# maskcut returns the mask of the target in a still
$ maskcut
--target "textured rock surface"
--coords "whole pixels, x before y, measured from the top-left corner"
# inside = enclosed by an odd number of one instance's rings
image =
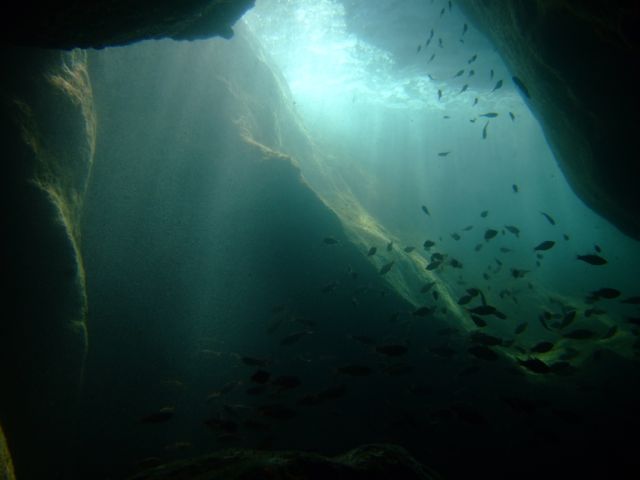
[[[0,426],[0,480],[15,480],[15,474],[14,476],[13,466],[8,446],[1,425]]]
[[[0,79],[3,107],[0,116],[0,135],[2,139],[4,167],[0,190],[5,237],[2,263],[6,297],[5,309],[0,330],[0,376],[2,384],[0,399],[0,419],[12,448],[15,467],[21,478],[43,478],[44,472],[61,472],[67,459],[64,453],[77,399],[86,347],[85,321],[87,308],[83,262],[80,253],[80,223],[84,195],[92,164],[95,127],[91,90],[86,70],[85,55],[78,52],[72,54],[18,49],[0,51],[2,63],[12,65]]]
[[[157,467],[134,476],[131,480],[161,480],[196,478],[203,480],[211,479],[246,480],[282,479],[315,480],[325,479],[342,480],[385,480],[389,479],[408,480],[424,480],[440,478],[412,458],[406,450],[399,446],[382,444],[362,446],[337,457],[332,458],[310,453],[298,452],[272,452],[249,450],[226,450],[202,457]]]
[[[549,143],[571,187],[586,204],[609,220],[630,236],[640,239],[640,190],[636,187],[640,173],[640,163],[637,159],[638,103],[638,24],[640,10],[626,2],[582,2],[517,0],[506,2],[498,0],[461,0],[458,4],[492,40],[513,73],[525,82],[531,96],[527,103],[540,121]]]
[[[240,16],[254,4],[254,0],[192,0],[170,1],[140,0],[116,0],[93,2],[27,0],[12,5],[12,12],[5,23],[0,38],[9,44],[66,49],[77,47],[84,48],[101,48],[106,46],[121,45],[152,38],[195,39],[219,36],[230,38],[233,34],[231,27]]]

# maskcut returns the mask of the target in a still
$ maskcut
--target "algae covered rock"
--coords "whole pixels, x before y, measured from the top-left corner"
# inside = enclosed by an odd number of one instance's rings
[[[134,475],[130,480],[144,480],[195,479],[204,480],[225,479],[229,480],[276,479],[320,480],[330,478],[334,480],[360,479],[375,480],[381,479],[425,480],[439,478],[435,473],[415,460],[404,448],[395,445],[379,444],[360,446],[338,457],[328,457],[313,453],[289,451],[276,452],[252,450],[228,449],[205,456],[159,466]]]

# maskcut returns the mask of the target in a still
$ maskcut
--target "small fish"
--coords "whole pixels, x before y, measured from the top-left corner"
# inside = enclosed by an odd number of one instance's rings
[[[609,299],[613,299],[618,297],[622,294],[619,290],[612,288],[608,288],[604,287],[606,288],[601,288],[590,293],[591,297],[596,300],[602,298]]]
[[[640,305],[640,296],[632,296],[634,297],[629,297],[620,301],[620,303],[636,305]]]
[[[499,358],[497,354],[490,348],[486,346],[482,345],[476,345],[469,348],[468,352],[480,359],[490,361],[494,361]]]
[[[338,240],[334,238],[329,236],[330,237],[326,237],[323,239],[323,243],[327,245],[335,245],[339,243],[339,241]]]
[[[551,373],[551,368],[547,364],[540,360],[536,358],[531,358],[526,360],[518,360],[518,363],[532,372],[540,374],[544,374]]]
[[[270,404],[268,405],[264,405],[258,408],[258,411],[260,415],[272,418],[279,420],[287,420],[292,418],[296,416],[295,411],[290,408],[280,404]]]
[[[367,256],[373,256],[377,252],[377,248],[374,246],[369,249],[367,253]]]
[[[480,117],[493,118],[497,117],[498,115],[498,113],[492,112],[487,112],[489,113],[479,114]]]
[[[501,79],[502,80],[498,80],[491,92],[492,93],[501,88],[503,84],[503,80]]]
[[[423,248],[426,250],[428,250],[434,246],[435,244],[436,243],[430,240],[426,240],[423,244]]]
[[[587,318],[593,315],[602,315],[606,313],[606,311],[599,308],[592,308],[585,310],[585,312],[584,313]]]
[[[406,253],[410,253],[414,251],[415,249],[416,248],[412,246],[408,246],[403,249],[403,251]]]
[[[484,126],[482,132],[482,138],[485,139],[487,138],[487,130],[489,123],[489,121],[487,121]]]
[[[512,80],[514,83],[523,94],[526,98],[531,98],[529,92],[527,88],[524,84],[517,76],[512,76]]]
[[[555,245],[555,241],[543,241],[535,247],[534,246],[534,251],[546,251],[550,249]]]
[[[441,266],[442,262],[440,261],[434,261],[436,262],[432,262],[427,265],[426,270],[431,271],[435,270],[436,269]]]
[[[434,309],[426,306],[422,306],[424,307],[420,307],[412,312],[413,317],[414,316],[425,317],[430,315],[434,313]]]
[[[475,75],[475,71],[474,69],[470,69],[468,73],[468,76],[469,78]]]
[[[444,48],[442,38],[438,38],[438,44],[439,48]]]
[[[258,370],[251,376],[251,380],[255,383],[262,384],[264,384],[268,382],[271,376],[270,373],[264,370]]]
[[[477,253],[479,251],[483,248],[483,244],[477,244],[474,248],[474,249]]]
[[[420,43],[417,47],[417,52],[418,54],[421,50],[422,46]]]
[[[469,85],[467,84],[465,84],[461,89],[459,93],[459,94],[463,93],[467,90]]]
[[[509,225],[505,225],[505,229],[510,233],[516,236],[517,237],[519,237],[520,231],[517,227]]]
[[[472,106],[474,106],[478,104],[478,98],[476,98],[478,97],[474,98],[474,102],[473,102]]]
[[[475,315],[471,315],[471,318],[474,323],[477,327],[482,328],[486,327],[488,325],[486,321],[480,317]]]
[[[379,272],[381,274],[379,275],[384,275],[388,273],[392,268],[395,262],[393,259],[392,261],[382,266]]]
[[[464,23],[462,33],[461,37],[462,35],[463,37],[468,30],[468,26],[467,23]]]
[[[453,268],[463,268],[463,264],[458,260],[454,258],[452,258],[449,263]]]
[[[457,232],[456,234],[455,232],[451,234],[451,236],[454,240],[458,241],[462,238],[461,237]]]
[[[150,424],[155,424],[167,422],[169,420],[174,416],[175,411],[175,407],[171,406],[165,406],[156,412],[152,413],[141,418],[140,421],[141,423]]]
[[[465,305],[469,303],[472,299],[473,297],[470,295],[464,295],[457,301],[458,305]]]
[[[568,236],[565,232],[565,234],[563,234],[563,237],[565,241],[569,241],[570,239],[569,234]]]
[[[387,252],[391,252],[393,248],[393,244],[394,242],[392,241],[388,243],[386,247]]]
[[[484,236],[484,240],[487,241],[489,241],[495,237],[498,233],[498,231],[493,229],[487,229],[485,232]]]
[[[387,345],[381,345],[376,347],[375,350],[378,353],[388,356],[401,356],[407,353],[409,349],[405,345],[397,344],[389,344]]]
[[[555,226],[556,224],[555,220],[548,214],[544,212],[540,212],[548,221],[551,225]]]
[[[448,156],[451,152],[449,151],[445,151],[443,152],[439,152],[438,155],[440,157],[444,157]]]
[[[562,321],[558,326],[559,330],[565,328],[571,324],[575,319],[577,315],[577,314],[576,310],[571,310],[565,314]]]
[[[491,81],[494,77],[494,71],[492,68],[490,71],[490,79]]]
[[[280,391],[296,388],[301,385],[301,381],[299,377],[291,375],[283,375],[276,378],[272,381],[272,385],[279,387]]]
[[[475,54],[466,62],[469,64],[473,63],[477,58],[477,54]]]
[[[422,205],[421,208],[422,210],[425,214],[430,216],[430,213],[428,209],[425,205]]]
[[[529,271],[527,270],[512,268],[510,269],[511,273],[514,278],[523,278]]]
[[[444,14],[446,9],[444,8],[446,7],[443,7],[440,12],[440,16],[441,18]]]
[[[607,339],[609,339],[616,335],[617,331],[618,331],[618,327],[614,325],[600,338],[604,340]]]
[[[455,74],[453,78],[455,78],[459,77],[463,75],[465,71],[466,70],[462,69],[460,70]]]
[[[547,341],[543,341],[538,343],[533,347],[531,348],[531,352],[538,353],[546,353],[552,350],[554,346],[555,345],[551,342]]]
[[[435,59],[436,55],[436,53],[433,53],[427,62],[428,63],[429,63]],[[441,97],[440,90],[439,91],[439,98]]]
[[[485,210],[483,211],[482,211],[480,215],[482,218],[486,218],[487,217],[489,212],[487,211],[489,210]]]
[[[244,365],[256,367],[265,367],[269,365],[270,361],[267,359],[253,357],[245,356],[240,356],[241,360]]]
[[[601,253],[602,251],[601,247],[599,245],[595,244],[594,243],[594,248],[597,253]]]
[[[596,334],[592,331],[587,329],[578,329],[562,335],[564,336],[562,337],[577,340],[584,340],[593,338]]]
[[[577,259],[585,262],[591,265],[598,266],[604,265],[608,263],[606,259],[597,255],[589,254],[585,255],[577,255]]]
[[[527,322],[523,322],[516,326],[516,327],[514,330],[514,334],[518,335],[522,333],[527,329],[528,325],[528,323]]]
[[[490,305],[481,305],[468,310],[472,313],[478,315],[492,315],[496,313],[497,309],[494,307]]]
[[[500,252],[505,253],[509,253],[513,251],[512,249],[505,247],[500,247]]]
[[[516,118],[514,114],[510,111],[508,112],[510,117],[512,121],[515,121],[515,117]]]
[[[512,184],[512,189],[514,193],[518,193],[519,192],[519,188],[517,184]]]
[[[281,340],[280,344],[284,346],[288,346],[293,344],[297,342],[307,335],[314,333],[308,330],[302,330],[304,331],[295,332],[290,334],[286,336]]]
[[[432,287],[437,283],[435,281],[426,284],[421,288],[420,293],[426,293],[430,291]]]

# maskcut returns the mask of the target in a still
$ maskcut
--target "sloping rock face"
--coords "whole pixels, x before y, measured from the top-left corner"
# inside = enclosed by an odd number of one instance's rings
[[[169,1],[141,0],[116,0],[93,2],[27,0],[13,4],[3,27],[0,39],[9,44],[61,49],[82,48],[102,48],[107,46],[122,45],[146,39],[171,38],[178,40],[191,40],[219,36],[229,39],[233,34],[231,27],[244,12],[253,6],[255,0],[191,0]]]
[[[202,457],[157,467],[134,476],[130,480],[164,480],[194,478],[205,480],[209,479],[246,480],[280,479],[317,480],[325,479],[342,480],[385,480],[389,479],[408,480],[434,480],[438,477],[411,457],[406,450],[397,445],[366,445],[350,451],[340,456],[331,458],[311,453],[297,452],[272,452],[249,450],[226,450]]]
[[[87,306],[81,247],[80,220],[83,210],[83,199],[93,160],[95,129],[91,87],[88,79],[85,54],[16,50],[0,50],[3,65],[12,65],[5,70],[0,83],[3,107],[0,116],[0,132],[3,148],[3,173],[0,190],[5,235],[2,264],[6,295],[5,311],[0,328],[0,419],[13,454],[15,466],[22,478],[40,478],[55,465],[54,471],[63,471],[68,458],[64,455],[79,389],[87,343],[85,325]]]
[[[637,27],[640,14],[638,7],[627,2],[586,2],[518,0],[506,2],[498,0],[461,0],[458,4],[491,39],[514,75],[523,81],[530,95],[526,101],[539,120],[558,162],[573,190],[591,208],[606,218],[631,237],[640,238],[640,191],[637,187],[640,165],[637,159],[638,105],[639,40]]]

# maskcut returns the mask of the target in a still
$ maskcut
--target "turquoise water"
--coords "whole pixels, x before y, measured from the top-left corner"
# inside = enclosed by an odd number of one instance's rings
[[[78,439],[78,478],[121,478],[150,459],[158,463],[230,447],[310,450],[333,455],[367,442],[396,442],[449,478],[499,478],[583,475],[634,461],[634,446],[624,436],[640,427],[637,415],[638,244],[585,206],[568,185],[538,124],[491,44],[447,2],[264,1],[246,15],[234,39],[190,43],[154,42],[90,53],[90,71],[98,118],[96,161],[83,227],[83,251],[88,285],[90,342]],[[607,265],[592,265],[576,257],[589,254],[605,258]]]

